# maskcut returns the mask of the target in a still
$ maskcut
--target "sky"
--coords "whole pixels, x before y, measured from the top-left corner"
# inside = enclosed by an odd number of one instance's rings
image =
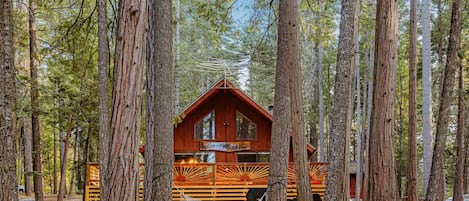
[[[240,30],[249,23],[249,20],[253,13],[253,1],[251,0],[235,0],[233,7],[232,13],[231,13],[235,27]],[[247,84],[249,76],[249,69],[248,71],[249,60],[237,65],[246,65],[241,71],[239,76],[238,77],[238,81],[242,90],[247,90]]]
[[[235,2],[232,9],[232,17],[235,25],[239,28],[248,23],[249,23],[249,18],[252,16],[253,12],[253,1],[251,0],[235,0]]]

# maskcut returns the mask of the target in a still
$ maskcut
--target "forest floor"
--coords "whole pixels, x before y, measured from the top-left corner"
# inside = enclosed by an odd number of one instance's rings
[[[75,195],[68,198],[69,197],[63,199],[66,201],[82,201],[82,195]],[[45,195],[44,196],[44,201],[56,201],[57,199],[57,195],[49,194]],[[22,201],[34,201],[34,196],[32,196],[28,197],[23,194],[22,196],[20,193],[19,198],[19,200]]]

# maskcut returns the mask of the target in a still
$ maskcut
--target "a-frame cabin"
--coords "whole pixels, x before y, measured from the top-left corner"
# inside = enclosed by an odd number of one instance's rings
[[[191,104],[178,116],[179,122],[174,125],[174,154],[173,181],[174,185],[173,192],[173,200],[255,200],[262,196],[263,190],[267,187],[269,166],[272,115],[229,81],[225,79],[219,81],[210,89]],[[99,200],[99,164],[90,162],[87,167],[87,186],[85,192],[85,200]],[[326,163],[310,163],[310,179],[312,186],[312,191],[323,197],[325,189]],[[292,148],[290,144],[290,152],[288,174],[288,187],[287,192],[289,199],[296,197],[295,176],[293,165]],[[309,143],[306,147],[309,158],[313,153],[314,148]],[[143,148],[139,150],[144,154]],[[192,199],[187,199],[189,195]]]
[[[186,162],[190,160],[194,162],[207,162],[211,163],[232,162],[268,162],[269,157],[271,137],[272,115],[243,92],[234,86],[230,81],[223,79],[218,82],[209,90],[184,110],[181,115],[182,121],[176,125],[174,132],[174,142],[175,162]],[[307,146],[309,156],[313,155],[314,149],[309,143]],[[293,150],[290,146],[290,156]],[[290,157],[291,162],[294,158]]]

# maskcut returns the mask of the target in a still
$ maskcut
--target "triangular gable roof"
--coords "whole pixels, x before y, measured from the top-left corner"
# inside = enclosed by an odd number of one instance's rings
[[[219,93],[223,90],[230,90],[233,94],[265,117],[269,120],[272,121],[272,115],[268,112],[265,109],[237,87],[235,87],[233,83],[226,79],[221,79],[206,92],[201,96],[194,102],[187,107],[186,108],[182,113],[186,116],[193,112],[201,105],[207,101],[212,97]]]

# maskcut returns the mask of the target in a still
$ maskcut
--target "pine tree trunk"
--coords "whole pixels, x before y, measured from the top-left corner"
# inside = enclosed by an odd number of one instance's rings
[[[23,124],[22,126],[22,122],[19,123],[20,129],[18,130],[14,130],[17,132],[15,138],[16,136],[15,143],[15,151],[18,153],[15,153],[15,168],[16,174],[15,172],[16,178],[15,183],[16,181],[18,185],[23,184],[23,174],[22,174],[24,167],[22,167],[22,162],[23,162],[24,165],[24,161],[21,160],[24,158],[22,156],[24,148],[22,142],[22,131],[21,131]]]
[[[318,85],[318,89],[319,95],[318,93],[319,105],[319,136],[320,140],[319,145],[319,161],[323,163],[326,159],[325,145],[324,124],[324,111],[323,78],[323,52],[322,41],[318,41],[316,44],[318,61],[317,62],[317,67]],[[318,12],[316,18],[316,22],[319,26],[320,24],[321,12]],[[321,11],[323,8],[323,3],[320,1],[318,1],[319,6]],[[320,30],[319,28],[317,37],[320,38],[321,36],[321,28]]]
[[[112,201],[116,200],[125,201],[134,201],[138,200],[138,182],[139,174],[138,151],[140,132],[140,127],[143,81],[145,53],[145,33],[147,22],[147,17],[146,13],[147,9],[146,1],[128,0],[120,1],[119,9],[117,37],[115,54],[114,77],[113,106],[110,128],[111,139],[110,144],[108,168],[107,174],[109,179],[108,186],[104,187],[106,191],[105,196],[100,199]]]
[[[393,136],[394,130],[394,108],[397,64],[397,40],[398,18],[398,0],[378,0],[377,5],[376,20],[375,53],[373,89],[373,101],[372,106],[369,149],[369,180],[368,199],[374,201],[381,200],[394,201],[398,201],[398,192],[395,169]]]
[[[317,116],[319,112],[317,107],[319,99],[318,92],[318,83],[317,78],[318,72],[315,63],[314,59],[311,59],[310,70],[310,74],[309,81],[310,85],[309,92],[309,98],[308,98],[311,111],[312,115],[312,119],[309,123],[309,143],[313,146],[318,148],[319,142],[318,128],[319,120]],[[318,160],[318,154],[316,151],[312,157],[312,162],[317,162]],[[313,55],[313,51],[311,50],[315,47],[311,47],[310,49],[309,47],[309,55]]]
[[[37,60],[36,27],[35,18],[36,6],[34,0],[29,0],[29,11],[28,9],[29,17],[30,56],[30,63],[31,85],[31,104],[32,116],[31,114],[32,122],[32,129],[33,161],[34,181],[34,185],[35,199],[38,201],[42,201],[43,199],[42,169],[41,152],[41,140],[39,126],[39,107],[38,100],[39,94],[38,89],[37,70],[38,64]]]
[[[98,87],[99,111],[99,142],[100,180],[100,186],[104,187],[108,186],[109,176],[108,171],[108,167],[110,143],[110,123],[108,101],[108,97],[109,91],[108,87],[109,81],[108,77],[109,69],[109,46],[107,34],[107,11],[106,0],[97,0],[98,16]],[[100,188],[101,201],[108,201],[105,188]]]
[[[13,12],[13,8],[12,1],[8,0],[2,0],[0,4],[0,200],[5,201],[18,201],[18,196],[15,190],[16,182],[16,140],[17,136],[15,127],[16,121],[15,109],[16,105],[16,90],[15,82],[16,78],[14,62]]]
[[[438,95],[441,95],[443,87],[444,77],[444,68],[443,70],[444,62],[444,48],[446,40],[445,41],[446,37],[443,28],[445,26],[443,23],[444,10],[443,9],[444,5],[442,0],[438,0],[440,1],[437,1],[437,13],[438,17],[435,23],[436,29],[436,41],[437,45],[438,61],[438,66],[439,74],[436,76],[438,80],[437,85],[438,83]],[[436,100],[439,101],[439,99]]]
[[[461,34],[461,22],[462,0],[454,0],[453,3],[451,25],[449,37],[448,51],[443,83],[442,92],[440,98],[439,110],[436,131],[435,145],[434,147],[432,165],[428,188],[426,194],[425,201],[437,201],[445,199],[445,189],[441,187],[445,180],[445,175],[444,171],[445,167],[445,150],[446,134],[449,128],[448,128],[452,95],[455,73],[459,62],[458,53],[460,48]]]
[[[362,159],[362,146],[361,119],[361,101],[360,96],[361,98],[360,86],[361,88],[360,81],[360,72],[358,63],[356,63],[357,68],[356,69],[356,95],[357,99],[356,106],[356,169],[356,175],[355,198],[357,198],[360,196],[361,186],[361,177],[362,171],[361,167]]]
[[[174,153],[173,142],[174,137],[173,132],[172,116],[173,112],[173,94],[174,90],[172,72],[172,4],[172,0],[155,0],[149,6],[149,24],[147,68],[147,129],[145,153],[145,190],[144,201],[163,200],[172,200],[172,170]]]
[[[397,149],[398,147],[397,154],[398,158],[400,158],[404,157],[405,150],[406,148],[404,145],[404,117],[405,119],[404,114],[403,108],[404,102],[404,84],[403,77],[402,73],[398,73],[398,80],[399,86],[398,84],[400,94],[399,94],[397,99],[398,101],[398,117],[396,121],[395,127],[397,138],[398,136]],[[398,197],[402,197],[402,188],[403,190],[402,183],[403,179],[406,175],[406,164],[404,164],[408,161],[400,160],[396,160],[396,171],[397,185]]]
[[[175,90],[174,91],[174,112],[173,110],[174,115],[178,115],[179,114],[180,106],[180,85],[181,69],[180,62],[181,64],[180,57],[180,45],[181,47],[180,38],[180,19],[181,21],[180,14],[180,1],[176,0],[176,26],[175,41],[176,51],[175,64],[174,75],[175,73],[174,86]]]
[[[343,0],[342,4],[339,39],[336,72],[336,78],[334,90],[334,104],[331,115],[331,127],[329,135],[330,145],[335,150],[328,153],[328,168],[327,183],[325,195],[325,200],[340,200],[345,201],[349,200],[349,165],[351,125],[352,111],[352,92],[355,50],[354,45],[355,35],[359,33],[357,32],[358,24],[358,12],[359,0],[349,1]]]
[[[416,39],[417,33],[417,18],[416,14],[417,10],[417,0],[411,0],[410,17],[410,33],[409,66],[409,96],[408,127],[408,144],[409,148],[408,152],[407,173],[407,201],[418,201],[417,192],[417,155],[416,122],[416,99],[417,73],[416,69],[417,55],[417,43]]]
[[[362,110],[361,127],[362,129],[360,138],[361,146],[361,151],[360,149],[361,157],[358,159],[360,160],[358,164],[360,167],[360,174],[357,174],[357,179],[361,180],[360,181],[360,190],[357,192],[360,192],[360,198],[364,195],[362,194],[363,190],[363,184],[365,168],[365,162],[367,154],[366,153],[366,137],[367,139],[366,132],[366,126],[367,120],[366,122],[367,114],[367,104],[368,90],[368,86],[366,78],[366,74],[364,74],[363,85],[363,89],[362,106],[363,104]]]
[[[67,124],[67,130],[65,139],[64,144],[63,156],[60,166],[61,164],[61,170],[60,175],[61,175],[60,179],[59,190],[57,197],[57,201],[62,201],[65,196],[66,192],[66,174],[67,166],[68,150],[71,134],[71,128],[72,114],[69,114]]]
[[[356,25],[355,29],[354,44],[355,47],[354,52],[355,63],[354,64],[355,68],[356,90],[356,95],[357,99],[356,104],[356,158],[356,173],[355,194],[355,198],[358,199],[360,198],[361,184],[361,171],[362,173],[361,164],[362,151],[361,132],[361,101],[360,99],[361,95],[360,88],[361,90],[360,77],[360,63],[359,40],[358,24],[359,18],[359,3],[358,3],[355,16],[358,18],[355,21]],[[351,104],[353,106],[353,100]]]
[[[464,192],[465,194],[469,194],[469,132],[466,131],[469,131],[469,121],[466,117],[466,121],[465,126],[466,126],[465,145],[465,165],[465,169],[464,176],[465,174],[464,187]],[[465,107],[465,111],[469,111],[469,104],[466,104]],[[466,96],[468,93],[465,94],[465,100],[467,100],[467,96]]]
[[[288,33],[286,29],[285,7],[286,1],[280,1],[280,9],[278,37],[279,38],[277,48],[277,62],[275,82],[275,89],[273,115],[272,127],[271,144],[269,167],[269,178],[267,194],[267,200],[272,201],[282,201],[286,200],[287,194],[287,178],[289,150],[289,146],[290,140],[289,136],[291,125],[290,91],[289,84],[289,72],[288,64],[289,60],[288,49],[288,45],[285,39]]]
[[[464,86],[464,76],[463,67],[460,63],[459,72],[460,70],[459,77],[458,104],[458,117],[456,142],[457,144],[457,150],[455,170],[455,179],[453,195],[453,201],[463,201],[464,188],[464,184],[465,176],[464,178],[465,160],[465,135],[465,120]]]
[[[317,66],[318,70],[318,90],[319,92],[318,96],[319,100],[319,134],[320,138],[319,147],[319,154],[320,158],[319,161],[323,163],[326,159],[325,143],[324,124],[324,110],[323,79],[323,51],[322,44],[321,46],[319,42],[318,44],[318,62]]]
[[[372,46],[369,52],[370,59],[368,64],[369,70],[369,75],[367,79],[368,90],[367,103],[367,112],[366,110],[367,115],[366,126],[367,128],[365,133],[366,137],[364,143],[365,141],[365,145],[364,147],[366,156],[365,158],[364,165],[363,188],[362,192],[364,192],[362,200],[364,201],[368,201],[369,178],[369,172],[370,154],[369,150],[370,150],[370,141],[371,119],[371,115],[373,104],[372,105],[373,95],[373,84],[371,79],[371,75],[373,75],[374,71],[374,49]],[[374,41],[372,41],[373,45]]]
[[[289,75],[289,83],[291,103],[291,121],[293,137],[293,154],[295,166],[296,185],[297,193],[297,199],[300,201],[312,200],[311,185],[309,179],[309,166],[306,149],[306,142],[304,128],[304,117],[303,104],[301,70],[299,59],[299,51],[298,34],[299,30],[298,9],[298,1],[281,0],[279,3],[279,27],[278,32],[284,32],[283,38],[279,36],[279,40],[285,40],[284,49],[279,49],[278,54],[282,54],[282,50],[286,51],[283,59],[285,59]]]
[[[76,168],[77,166],[77,159],[76,161],[77,153],[78,143],[77,138],[80,133],[77,131],[76,135],[75,133],[75,138],[74,143],[75,141],[73,153],[72,167],[70,171],[71,178],[70,179],[68,194],[68,198],[70,199],[75,192],[74,189],[75,191],[74,185],[75,175],[77,172]]]
[[[52,189],[53,194],[56,194],[57,192],[57,130],[56,125],[54,122],[53,135],[53,141],[54,139],[53,146],[53,191]]]
[[[32,192],[33,194],[32,175],[33,171],[32,154],[32,139],[31,126],[31,122],[29,118],[24,118],[23,121],[23,135],[24,157],[24,175],[25,192],[28,197]]]
[[[432,87],[431,52],[431,39],[430,12],[430,8],[431,0],[422,0],[422,9],[421,13],[422,27],[422,120],[423,156],[423,167],[424,189],[426,191],[428,184],[428,180],[430,175],[432,152],[432,143],[433,139],[432,130],[432,116],[433,118],[432,109]]]

